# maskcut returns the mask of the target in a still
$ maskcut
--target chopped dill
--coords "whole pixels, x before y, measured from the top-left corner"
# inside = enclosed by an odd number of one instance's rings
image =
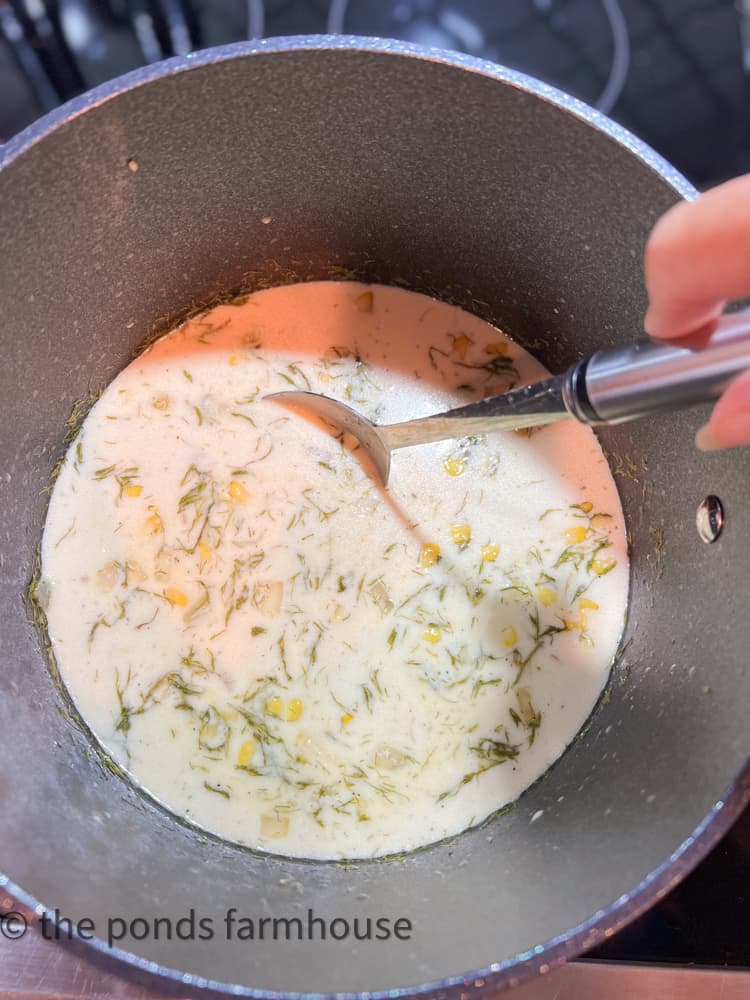
[[[231,793],[227,790],[211,784],[205,779],[202,786],[208,791],[219,795],[227,799],[231,798]]]

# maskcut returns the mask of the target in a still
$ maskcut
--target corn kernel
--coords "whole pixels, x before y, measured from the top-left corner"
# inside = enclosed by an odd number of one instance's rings
[[[170,400],[168,395],[163,394],[154,398],[153,403],[152,402],[153,407],[159,410],[165,410],[168,408]]]
[[[517,631],[513,625],[507,625],[502,631],[502,637],[504,645],[508,648],[516,646],[518,639]]]
[[[438,561],[440,557],[440,548],[437,544],[431,543],[425,543],[422,547],[420,558],[420,563],[423,568],[426,568],[435,565]]]
[[[358,311],[365,313],[369,313],[373,311],[373,291],[367,291],[362,293],[355,298],[355,304]]]
[[[481,552],[482,562],[495,562],[499,554],[499,546],[495,544],[489,544],[482,547]]]
[[[301,700],[297,698],[293,698],[288,703],[286,707],[285,717],[286,721],[294,722],[299,720],[303,713],[303,704]]]
[[[165,589],[164,597],[173,605],[184,606],[188,605],[188,597],[184,592],[177,588],[170,586]]]
[[[591,512],[593,508],[593,503],[590,501],[583,501],[579,506],[582,512],[587,514]]]
[[[281,698],[275,695],[266,702],[266,711],[267,713],[276,717],[281,717],[284,710],[284,704]]]
[[[464,334],[460,334],[460,335],[453,337],[453,349],[462,360],[466,358],[467,351],[472,341]]]
[[[586,526],[581,525],[569,529],[565,531],[565,539],[572,545],[577,545],[582,543],[585,539],[588,530]]]
[[[557,594],[554,589],[545,585],[537,587],[537,595],[540,602],[543,606],[548,607],[554,605],[557,601]]]
[[[238,766],[245,767],[249,765],[257,749],[255,741],[251,739],[246,741],[240,746],[238,756]]]
[[[585,612],[581,612],[577,618],[571,618],[563,619],[563,622],[567,630],[575,630],[584,632],[587,627],[587,617]]]
[[[202,559],[206,561],[210,559],[212,551],[210,545],[206,541],[202,540],[198,543],[199,551]]]
[[[463,475],[465,468],[465,461],[461,458],[447,458],[444,462],[444,469],[449,476],[456,477]]]
[[[579,601],[579,608],[583,610],[599,610],[599,606],[598,603],[590,599],[583,597]]]
[[[163,530],[163,524],[160,516],[158,512],[154,511],[144,522],[142,528],[143,533],[147,535],[154,535]]]
[[[137,497],[141,495],[143,489],[142,485],[130,484],[123,487],[123,494],[128,497]]]
[[[230,483],[227,491],[230,498],[236,502],[245,503],[249,498],[250,494],[242,483],[236,480],[232,480]]]
[[[471,539],[471,527],[467,524],[455,524],[451,526],[450,531],[451,537],[455,544],[460,545],[467,545]]]
[[[485,348],[485,353],[492,355],[503,355],[507,354],[508,350],[507,344],[503,342],[495,342],[487,345]]]
[[[341,721],[342,725],[346,726],[350,724],[354,717],[352,713],[346,712],[341,717]]]
[[[589,522],[591,529],[598,532],[607,533],[612,523],[612,518],[605,514],[599,514],[592,515]]]
[[[432,624],[425,629],[422,636],[425,641],[432,643],[436,643],[440,641],[442,637],[442,631],[439,626]]]
[[[603,576],[612,570],[616,564],[616,560],[609,558],[604,560],[594,559],[591,564],[591,571],[598,576]]]

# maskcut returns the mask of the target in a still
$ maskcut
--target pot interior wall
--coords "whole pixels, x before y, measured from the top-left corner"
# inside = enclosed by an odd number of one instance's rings
[[[103,767],[64,708],[23,601],[47,503],[42,491],[63,448],[63,428],[75,401],[102,387],[132,357],[156,321],[223,294],[285,280],[348,275],[399,283],[455,301],[492,319],[554,369],[581,353],[638,336],[645,304],[639,260],[652,221],[678,198],[673,189],[634,154],[574,115],[514,86],[443,63],[385,52],[267,51],[202,63],[106,100],[47,135],[0,170],[0,294],[2,298],[2,661],[0,678],[0,869],[32,896],[72,917],[90,916],[101,931],[109,916],[182,916],[192,907],[217,923],[214,941],[129,941],[138,956],[199,976],[265,990],[320,992],[392,989],[485,968],[565,933],[630,891],[684,842],[742,768],[747,757],[750,684],[745,578],[750,561],[749,454],[700,456],[691,445],[701,412],[601,432],[617,476],[633,541],[633,589],[627,648],[588,731],[514,809],[486,827],[403,859],[345,867],[254,856],[183,828]],[[410,942],[226,942],[221,932],[223,914],[232,906],[248,916],[404,916],[414,924]],[[724,499],[728,520],[722,539],[711,548],[698,541],[694,507],[708,491]]]

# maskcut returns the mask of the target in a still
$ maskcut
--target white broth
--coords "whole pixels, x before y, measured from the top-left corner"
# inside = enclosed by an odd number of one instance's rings
[[[262,397],[295,386],[339,398],[380,423],[421,416],[544,377],[541,365],[492,326],[454,307],[402,289],[321,281],[269,289],[194,318],[154,344],[115,379],[90,411],[55,480],[42,544],[42,581],[50,638],[63,680],[83,718],[113,759],[139,784],[174,813],[228,840],[279,853],[310,858],[356,858],[406,851],[464,830],[516,798],[558,758],[587,719],[608,677],[627,611],[628,569],[624,520],[612,476],[593,431],[570,421],[522,434],[507,432],[397,451],[387,493],[374,482],[348,443],[329,428]]]

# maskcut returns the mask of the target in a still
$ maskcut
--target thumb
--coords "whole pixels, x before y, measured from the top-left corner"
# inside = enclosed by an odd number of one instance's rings
[[[703,450],[713,450],[741,445],[750,444],[750,370],[741,375],[731,383],[715,406],[709,422],[698,430],[696,436],[696,446]]]

